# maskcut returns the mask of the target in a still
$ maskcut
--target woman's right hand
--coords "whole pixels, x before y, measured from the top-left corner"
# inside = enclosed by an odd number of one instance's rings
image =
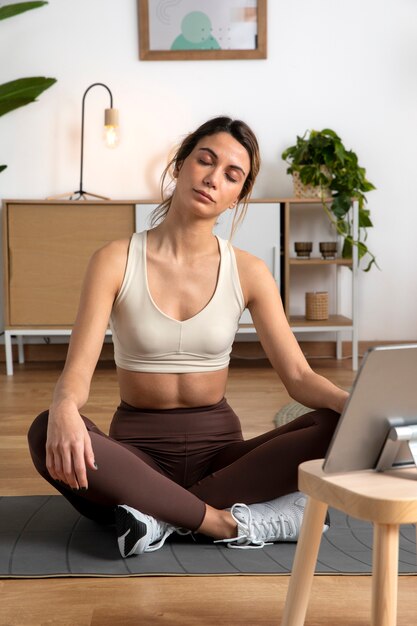
[[[122,282],[125,269],[130,239],[112,241],[95,252],[90,259],[83,283],[78,312],[71,335],[65,367],[56,384],[49,413],[46,448],[46,464],[49,473],[54,480],[62,481],[74,489],[88,489],[87,470],[97,470],[90,436],[78,409],[87,403],[93,373],[100,355],[114,300]]]
[[[86,468],[97,470],[90,436],[75,404],[54,409],[50,408],[48,423],[46,447],[46,465],[49,473],[54,480],[62,481],[73,489],[87,489],[88,485]]]

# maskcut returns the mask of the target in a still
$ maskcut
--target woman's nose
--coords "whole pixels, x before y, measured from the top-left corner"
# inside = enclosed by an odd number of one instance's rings
[[[206,176],[204,180],[204,184],[209,188],[216,188],[217,184],[216,179],[216,174],[213,172],[210,173],[210,174]]]

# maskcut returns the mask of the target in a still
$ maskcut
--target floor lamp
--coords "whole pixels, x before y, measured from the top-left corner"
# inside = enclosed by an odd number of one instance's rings
[[[110,97],[110,108],[105,109],[104,124],[104,136],[106,145],[112,148],[117,146],[119,137],[118,132],[119,123],[118,120],[118,110],[113,107],[113,97],[109,88],[103,83],[98,82],[90,85],[85,91],[83,95],[82,102],[81,131],[81,145],[80,168],[80,178],[79,189],[73,192],[62,194],[47,199],[53,199],[62,198],[68,195],[70,200],[86,200],[88,196],[104,200],[111,200],[109,198],[86,191],[83,187],[84,144],[85,99],[88,93],[92,88],[99,86],[106,89]]]

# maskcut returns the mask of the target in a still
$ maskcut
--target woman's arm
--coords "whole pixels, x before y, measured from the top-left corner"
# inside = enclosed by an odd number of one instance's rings
[[[240,250],[236,250],[236,254],[244,297],[253,320],[258,336],[268,358],[281,379],[290,395],[296,400],[303,404],[312,408],[330,408],[341,413],[349,394],[313,371],[307,362],[289,326],[282,304],[280,295],[274,279],[264,262],[257,258]]]
[[[119,240],[105,246],[93,254],[88,266],[82,288],[78,313],[71,336],[67,358],[63,371],[55,387],[49,413],[47,442],[46,447],[46,464],[52,478],[62,481],[75,489],[88,487],[86,468],[95,469],[95,461],[90,438],[79,411],[83,405],[87,403],[92,376],[100,354],[113,303],[123,278],[127,256],[128,240]]]

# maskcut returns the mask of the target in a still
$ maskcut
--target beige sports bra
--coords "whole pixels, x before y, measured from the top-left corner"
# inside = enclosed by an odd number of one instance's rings
[[[230,242],[217,237],[220,251],[220,265],[216,289],[211,299],[201,311],[192,317],[183,321],[179,321],[162,312],[154,302],[150,293],[147,278],[147,256],[146,252],[147,230],[132,235],[129,247],[126,269],[121,287],[113,306],[110,321],[114,346],[115,365],[123,369],[140,372],[167,373],[181,373],[204,372],[219,370],[228,367],[231,349],[238,326],[239,319],[245,307],[234,251]]]

